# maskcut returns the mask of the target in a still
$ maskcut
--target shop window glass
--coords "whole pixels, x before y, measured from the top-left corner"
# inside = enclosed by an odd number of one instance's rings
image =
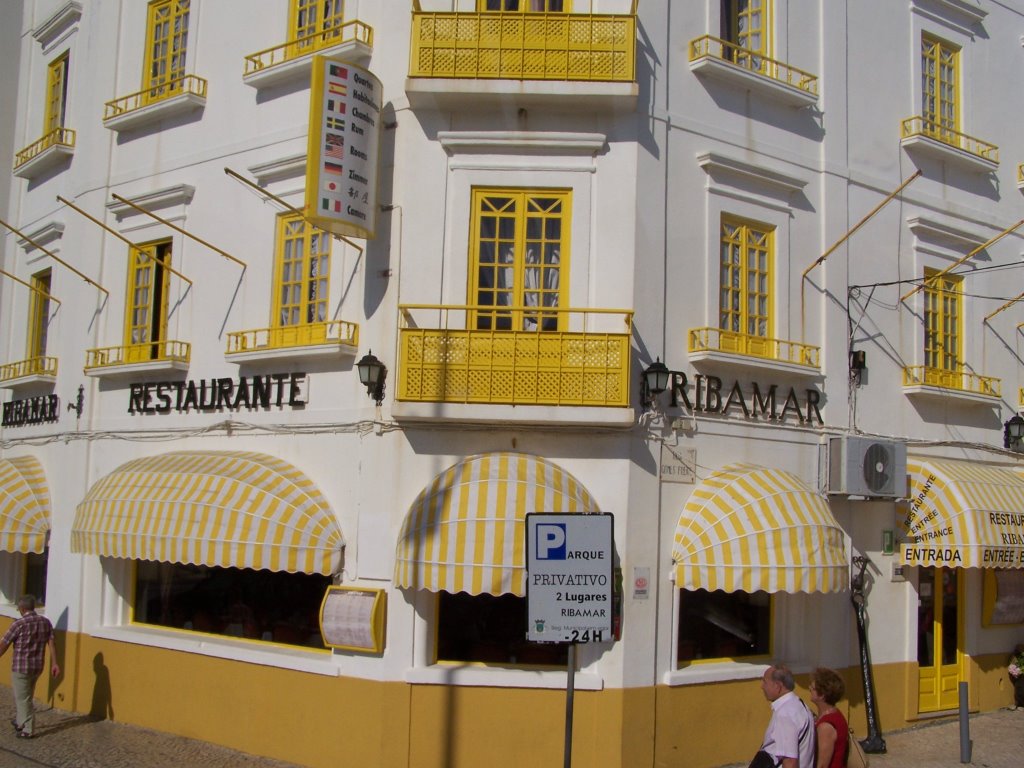
[[[471,294],[469,300],[479,306],[475,313],[477,330],[496,330],[555,331],[560,329],[561,315],[555,312],[546,313],[535,309],[563,307],[562,298],[569,232],[569,191],[477,190],[473,194]],[[488,311],[483,307],[506,307],[510,309]]]
[[[38,605],[45,605],[48,559],[49,552],[47,547],[43,553],[27,553],[24,558],[25,573],[23,594],[31,595],[35,597]]]
[[[135,623],[319,649],[325,648],[319,629],[319,610],[325,592],[331,581],[330,577],[319,575],[140,561],[135,566],[133,619]]]
[[[680,597],[677,661],[683,663],[706,659],[732,659],[769,655],[771,651],[770,641],[771,629],[771,595],[761,591],[750,593],[699,590],[684,590]]]
[[[525,598],[507,594],[497,596],[486,594],[481,595],[455,594],[440,592],[438,600],[437,661],[442,662],[474,662],[504,665],[544,665],[565,666],[567,662],[567,646],[563,644],[545,644],[526,642],[527,618]]]

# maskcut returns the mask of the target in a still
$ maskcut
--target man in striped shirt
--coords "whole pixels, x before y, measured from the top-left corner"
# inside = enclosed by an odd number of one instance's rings
[[[0,640],[0,657],[13,645],[12,674],[12,685],[16,706],[16,718],[11,721],[19,738],[32,738],[34,731],[34,686],[44,667],[45,650],[49,647],[51,662],[51,672],[54,678],[60,674],[60,668],[56,660],[53,628],[49,620],[35,612],[35,598],[29,594],[18,599],[17,606],[21,617],[12,624]]]

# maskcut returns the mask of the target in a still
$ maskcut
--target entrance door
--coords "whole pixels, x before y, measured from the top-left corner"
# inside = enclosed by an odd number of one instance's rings
[[[960,680],[961,626],[960,572],[954,568],[921,568],[919,587],[918,626],[919,700],[919,713],[956,709],[958,705],[958,684]]]

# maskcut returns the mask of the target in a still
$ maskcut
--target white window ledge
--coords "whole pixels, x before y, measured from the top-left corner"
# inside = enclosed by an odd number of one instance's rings
[[[721,662],[695,663],[680,669],[670,670],[664,674],[663,681],[665,685],[673,686],[756,679],[762,678],[768,664],[747,663],[747,664],[730,661]]]
[[[398,422],[440,422],[486,424],[537,424],[555,427],[560,426],[581,425],[632,428],[636,417],[633,407],[554,406],[427,402],[394,401],[390,415]]]
[[[201,655],[232,661],[335,677],[340,676],[340,669],[331,653],[324,651],[268,645],[264,647],[257,641],[239,641],[207,635],[197,636],[185,631],[163,630],[151,627],[99,627],[88,633],[95,638]]]
[[[901,140],[901,146],[911,155],[916,155],[942,161],[966,171],[977,173],[991,173],[998,169],[999,163],[961,149],[952,145],[921,134],[916,134]]]
[[[311,65],[314,53],[310,53],[274,65],[270,65],[243,76],[243,84],[259,89],[290,82],[302,80],[308,86],[311,74]],[[358,64],[368,59],[372,53],[372,47],[359,40],[351,40],[343,43],[316,51],[315,54],[340,58]]]
[[[695,74],[732,85],[741,87],[788,106],[798,108],[808,107],[817,103],[818,98],[817,94],[747,69],[715,56],[707,55],[696,59],[690,62],[690,68]]]
[[[945,402],[955,401],[965,405],[978,405],[991,406],[999,404],[1001,400],[1000,395],[992,395],[981,393],[922,384],[918,385],[903,386],[904,395],[924,399],[941,400]]]
[[[764,371],[777,373],[781,372],[810,379],[820,379],[824,376],[819,368],[775,359],[710,350],[687,353],[689,361],[699,367],[721,367],[748,370]]]
[[[6,389],[15,390],[35,388],[46,386],[52,386],[56,380],[56,376],[40,374],[31,374],[25,376],[14,378],[6,381],[0,382],[0,389]]]
[[[186,92],[154,103],[104,120],[103,124],[108,129],[120,132],[134,129],[204,108],[206,103],[206,97],[197,94]]]
[[[70,160],[74,153],[74,147],[62,144],[54,144],[39,153],[34,157],[13,170],[13,175],[25,179],[31,180],[46,171]]]
[[[240,364],[271,363],[282,361],[308,361],[353,358],[357,351],[357,347],[348,343],[336,342],[335,343],[304,346],[280,347],[266,347],[249,349],[244,351],[225,353],[225,360],[230,363]]]
[[[156,360],[147,362],[105,366],[86,369],[85,374],[90,377],[113,380],[133,378],[141,374],[145,375],[156,374],[167,374],[177,372],[187,372],[189,365],[187,361],[167,360]]]
[[[565,689],[567,685],[567,673],[563,671],[484,667],[483,665],[445,665],[440,664],[407,669],[404,677],[405,681],[414,684],[421,684],[507,688]],[[593,673],[577,672],[574,676],[574,688],[581,690],[603,690],[604,682],[601,676]]]
[[[560,111],[586,110],[595,111],[632,112],[636,108],[639,90],[636,83],[620,83],[575,81],[515,80],[454,78],[406,78],[405,89],[410,105],[415,109],[546,108],[556,108]]]

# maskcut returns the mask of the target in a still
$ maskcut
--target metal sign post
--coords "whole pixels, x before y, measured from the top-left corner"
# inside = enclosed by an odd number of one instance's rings
[[[527,607],[528,618],[527,641],[568,643],[564,768],[571,768],[571,753],[574,687],[577,644],[611,641],[613,608],[613,519],[611,514],[579,514],[531,513],[526,515]]]

